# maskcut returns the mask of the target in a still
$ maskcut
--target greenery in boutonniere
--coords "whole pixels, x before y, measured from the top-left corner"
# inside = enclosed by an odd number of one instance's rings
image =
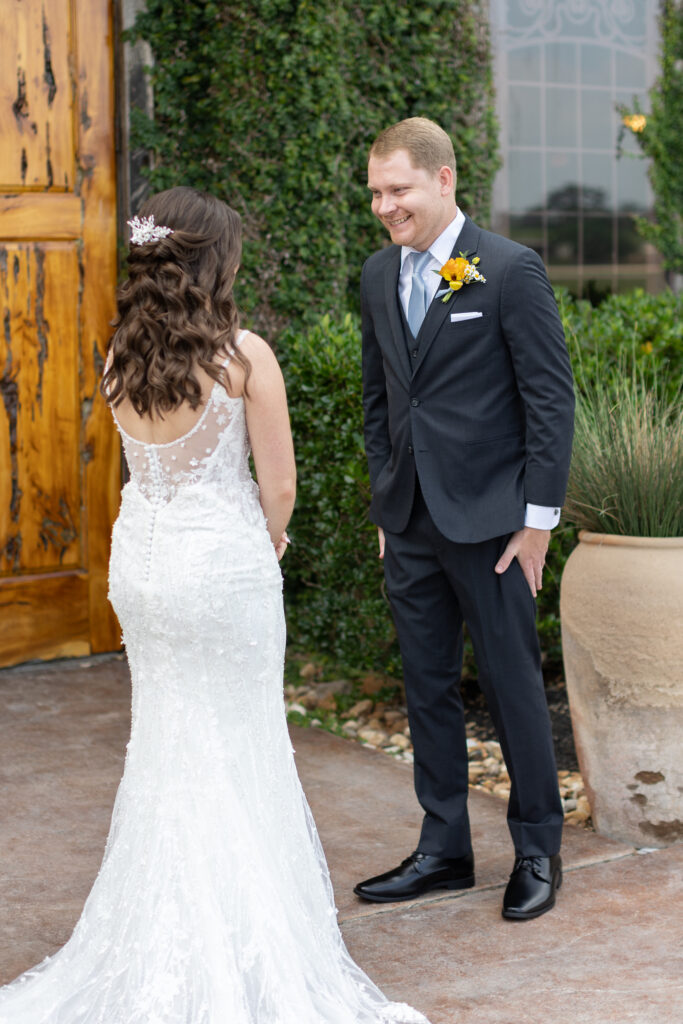
[[[460,252],[459,257],[449,259],[439,271],[434,271],[448,283],[449,290],[441,301],[445,303],[450,299],[453,293],[461,289],[463,285],[472,282],[486,283],[486,279],[477,268],[480,261],[479,257],[475,257],[471,262],[467,258],[467,253]]]

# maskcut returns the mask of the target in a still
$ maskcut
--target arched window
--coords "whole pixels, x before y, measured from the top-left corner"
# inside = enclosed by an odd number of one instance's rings
[[[502,165],[494,186],[493,229],[537,250],[544,260],[554,283],[567,285],[575,294],[597,298],[608,291],[622,291],[638,286],[657,291],[664,283],[657,252],[637,234],[631,215],[649,212],[653,203],[645,164],[629,131],[623,134],[624,155],[617,159],[617,142],[621,125],[616,104],[632,105],[634,95],[647,110],[647,91],[657,75],[658,0],[492,0],[491,8]]]

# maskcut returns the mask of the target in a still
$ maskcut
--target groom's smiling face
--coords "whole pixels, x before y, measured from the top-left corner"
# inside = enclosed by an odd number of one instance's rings
[[[368,167],[368,186],[372,194],[372,211],[386,228],[395,244],[409,246],[422,251],[431,245],[456,215],[452,170],[444,166],[435,174],[423,168],[414,166],[407,150],[398,149],[383,157],[370,156]]]

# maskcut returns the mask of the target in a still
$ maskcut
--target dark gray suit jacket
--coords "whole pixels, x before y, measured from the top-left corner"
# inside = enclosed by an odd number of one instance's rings
[[[541,259],[531,249],[481,229],[467,217],[453,254],[478,255],[486,283],[467,283],[444,304],[438,293],[429,308],[417,339],[413,339],[401,313],[398,295],[400,247],[393,245],[373,254],[364,265],[361,282],[365,437],[372,492],[370,519],[390,532],[399,533],[406,528],[412,507],[416,471],[428,509],[439,530],[451,540],[464,543],[478,542],[518,530],[524,525],[525,503],[559,507],[564,499],[571,453],[574,398],[570,363],[554,296]],[[479,318],[451,323],[451,313],[482,312]]]

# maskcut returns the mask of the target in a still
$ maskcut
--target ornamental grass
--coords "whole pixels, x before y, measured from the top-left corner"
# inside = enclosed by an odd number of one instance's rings
[[[579,373],[573,454],[564,517],[578,527],[592,532],[645,537],[674,537],[683,535],[683,406],[680,385],[672,398],[671,383],[655,375],[653,382],[648,382],[634,360],[622,360],[618,371],[607,374],[601,385],[599,376],[586,383]]]

